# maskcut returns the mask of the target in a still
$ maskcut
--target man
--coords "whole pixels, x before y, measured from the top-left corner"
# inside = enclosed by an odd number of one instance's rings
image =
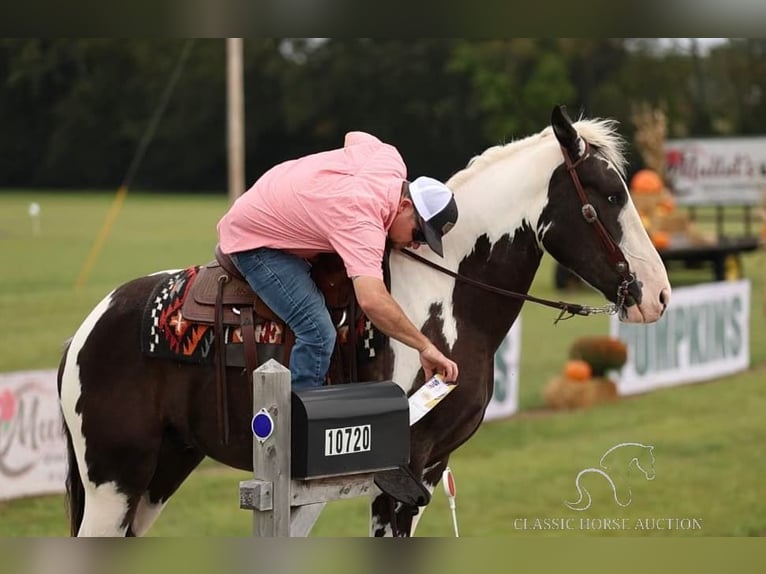
[[[357,301],[367,317],[385,334],[417,350],[428,380],[436,371],[452,382],[458,377],[457,365],[441,353],[407,317],[384,286],[382,264],[386,242],[398,249],[426,244],[442,256],[442,237],[457,221],[457,208],[451,191],[443,184],[425,176],[408,183],[404,161],[395,148],[364,132],[351,132],[346,135],[343,148],[314,154],[279,164],[264,173],[246,193],[240,196],[218,224],[220,246],[266,304],[291,327],[297,338],[290,357],[291,380],[294,387],[321,386],[329,366],[336,334],[322,295],[309,274],[311,257],[322,252],[336,252],[343,260],[348,276],[352,278]]]

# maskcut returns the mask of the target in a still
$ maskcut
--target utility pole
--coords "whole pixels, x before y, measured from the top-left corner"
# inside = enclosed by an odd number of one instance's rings
[[[228,172],[228,194],[231,203],[245,191],[245,171],[244,134],[245,126],[244,119],[243,46],[243,38],[226,38],[227,76],[227,128]]]

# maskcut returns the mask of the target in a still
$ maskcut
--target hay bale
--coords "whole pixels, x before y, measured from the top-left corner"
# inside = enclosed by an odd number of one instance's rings
[[[546,402],[550,407],[557,409],[569,409],[584,408],[592,405],[595,401],[595,390],[590,381],[578,381],[562,376],[551,378],[543,391],[543,395]]]
[[[602,403],[615,401],[618,397],[616,384],[607,378],[597,378],[581,381],[570,379],[564,376],[558,376],[549,380],[543,390],[543,398],[548,406],[555,409],[568,410],[586,408]]]

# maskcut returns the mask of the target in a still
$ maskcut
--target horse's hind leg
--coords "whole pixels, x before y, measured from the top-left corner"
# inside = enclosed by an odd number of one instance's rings
[[[77,509],[73,509],[75,516],[82,516],[77,532],[78,536],[124,536],[141,494],[146,489],[153,472],[161,436],[159,423],[152,424],[151,415],[143,410],[127,415],[124,408],[118,411],[106,408],[118,398],[120,405],[140,405],[147,402],[144,391],[135,384],[124,379],[128,376],[110,367],[113,363],[109,356],[114,337],[103,332],[102,323],[110,311],[112,300],[112,294],[97,305],[74,335],[60,367],[60,396],[62,412],[68,430],[71,449],[69,470],[72,480],[79,477],[82,493]]]
[[[151,430],[142,427],[140,431],[132,427],[127,418],[122,421],[121,428],[127,438],[120,440],[108,433],[91,437],[82,431],[81,417],[65,408],[64,412],[71,435],[78,469],[84,492],[84,508],[78,536],[125,536],[138,506],[141,495],[147,489],[155,469],[160,442]],[[85,419],[99,428],[108,428],[112,421],[104,420],[91,409],[91,416]]]
[[[128,532],[131,536],[143,536],[156,521],[171,495],[175,492],[192,471],[197,467],[204,457],[200,451],[185,446],[178,440],[166,434],[163,440],[158,459],[157,467],[147,490],[140,498]]]

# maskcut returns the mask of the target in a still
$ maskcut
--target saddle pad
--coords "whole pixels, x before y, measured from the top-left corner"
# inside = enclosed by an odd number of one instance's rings
[[[193,266],[178,272],[172,273],[158,283],[147,301],[143,317],[140,342],[142,351],[146,356],[200,364],[214,361],[215,352],[213,343],[215,336],[213,326],[191,322],[183,317],[182,310],[183,304],[199,271],[200,266]],[[282,327],[278,323],[267,321],[255,326],[256,343],[281,344],[283,339]],[[226,327],[224,337],[226,343],[242,343],[240,327]]]

